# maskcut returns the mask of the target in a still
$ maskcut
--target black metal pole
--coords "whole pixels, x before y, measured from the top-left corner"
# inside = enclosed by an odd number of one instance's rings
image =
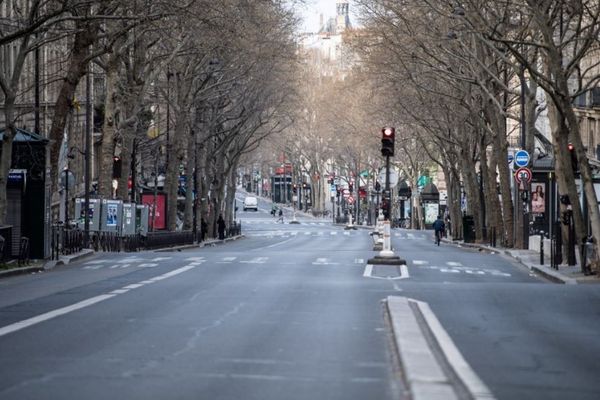
[[[386,156],[386,173],[385,192],[384,197],[386,200],[386,210],[384,210],[384,214],[385,220],[389,221],[390,217],[391,206],[390,185],[390,156]]]
[[[69,198],[69,171],[68,160],[67,162],[67,166],[64,172],[65,172],[65,227],[68,228],[69,218],[68,212]]]
[[[84,247],[89,247],[89,234],[90,222],[89,218],[90,196],[91,163],[92,156],[91,151],[92,122],[91,87],[91,73],[89,65],[86,77],[86,120],[85,143],[85,161],[84,184]]]

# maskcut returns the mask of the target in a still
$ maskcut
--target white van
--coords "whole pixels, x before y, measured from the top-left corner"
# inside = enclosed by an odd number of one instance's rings
[[[243,206],[243,210],[245,211],[249,209],[254,209],[252,210],[258,211],[258,202],[256,197],[252,196],[246,196],[244,200]]]

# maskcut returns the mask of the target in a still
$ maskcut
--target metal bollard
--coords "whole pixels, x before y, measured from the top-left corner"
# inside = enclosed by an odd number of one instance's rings
[[[540,231],[540,265],[544,265],[544,231]]]

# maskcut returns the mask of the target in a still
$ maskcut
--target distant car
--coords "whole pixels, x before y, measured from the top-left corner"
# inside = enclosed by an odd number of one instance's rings
[[[258,211],[258,201],[256,197],[250,196],[248,196],[244,198],[243,209],[245,211],[251,209],[255,210],[253,211]]]

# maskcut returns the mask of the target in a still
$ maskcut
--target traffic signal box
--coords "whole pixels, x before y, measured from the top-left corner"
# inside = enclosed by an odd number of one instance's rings
[[[384,157],[394,157],[395,137],[395,128],[391,127],[382,128],[382,133],[381,144],[382,142],[381,152]]]
[[[579,171],[579,164],[575,150],[574,144],[570,143],[568,145],[568,149],[570,157],[571,164],[574,174],[578,175]]]

